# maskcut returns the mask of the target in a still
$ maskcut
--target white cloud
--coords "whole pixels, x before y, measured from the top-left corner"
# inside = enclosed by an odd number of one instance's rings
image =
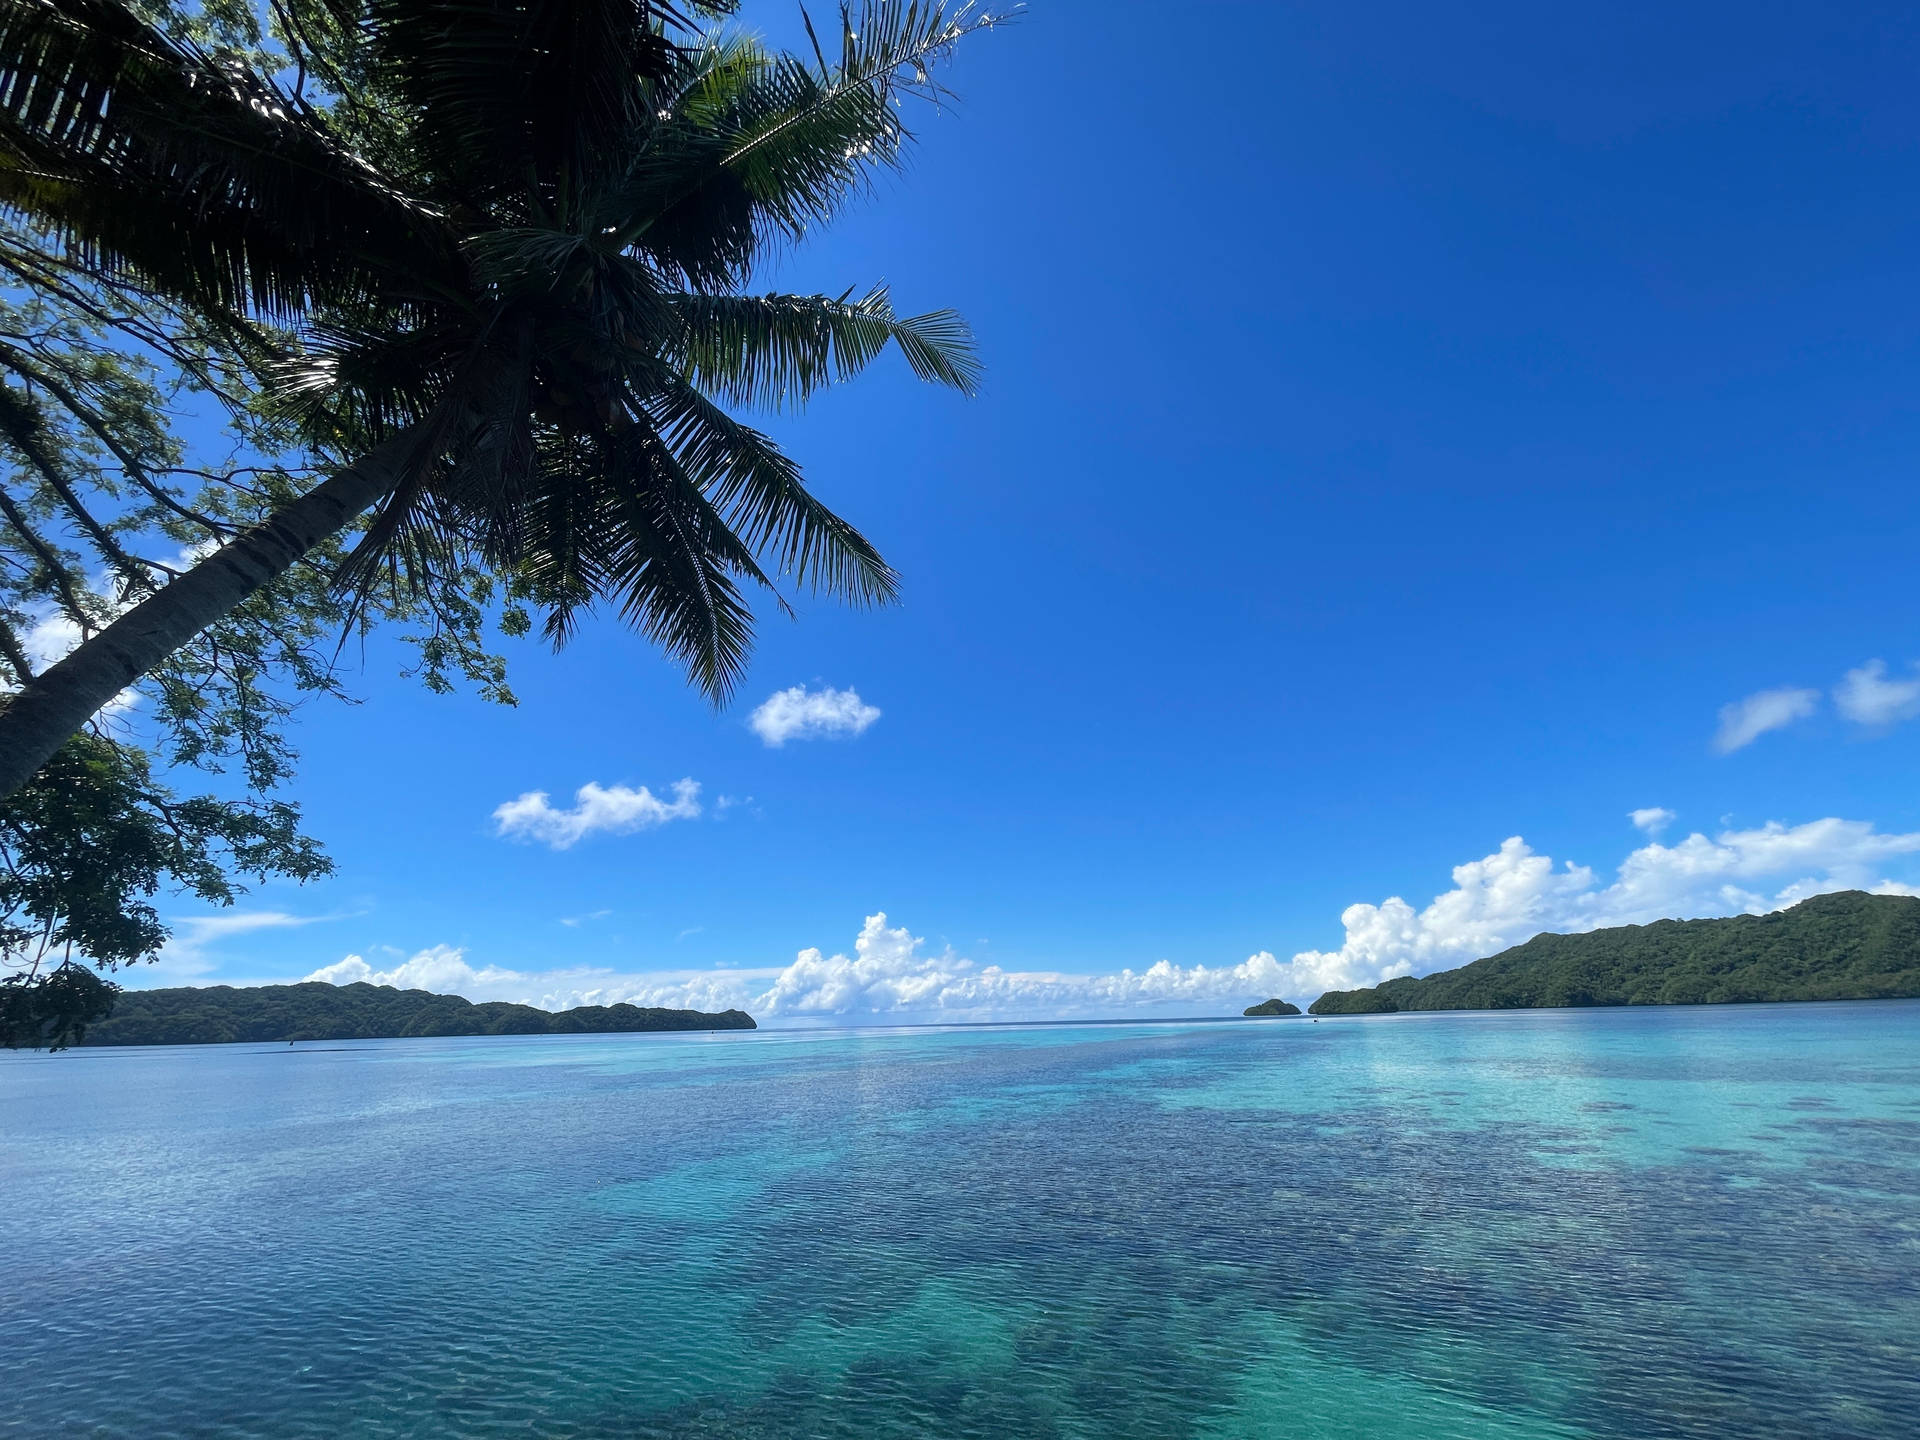
[[[1785,727],[1814,713],[1818,706],[1819,692],[1812,689],[1784,687],[1759,692],[1723,707],[1720,712],[1720,725],[1713,743],[1715,751],[1725,754],[1741,749],[1767,732]]]
[[[503,999],[554,1009],[618,1002],[706,1010],[745,1009],[763,1023],[845,1020],[958,1020],[1151,1013],[1207,1014],[1245,1007],[1251,994],[1264,999],[1284,972],[1271,955],[1257,956],[1235,967],[1177,966],[1163,960],[1143,970],[1094,975],[1007,971],[946,952],[931,954],[906,928],[890,928],[884,912],[868,916],[850,955],[805,948],[786,966],[626,975],[586,966],[527,973],[468,964],[461,950],[439,945],[384,971],[353,954],[304,978],[339,983],[357,981],[462,994],[473,1000]]]
[[[1648,807],[1632,810],[1628,817],[1634,826],[1649,835],[1659,834],[1677,818],[1676,813],[1663,807]]]
[[[539,971],[519,971],[495,965],[476,967],[467,962],[463,948],[437,944],[383,970],[356,953],[304,976],[304,980],[343,984],[358,982],[459,994],[475,1002],[504,1000],[558,1011],[583,1005],[625,1003],[719,1010],[736,1005],[753,992],[746,980],[771,978],[776,969],[705,972],[673,971],[634,975],[583,965]]]
[[[672,801],[660,799],[645,786],[635,789],[622,786],[603,787],[591,781],[577,789],[572,809],[554,808],[546,791],[532,791],[497,807],[493,814],[498,836],[543,843],[558,851],[569,848],[586,836],[598,832],[625,833],[657,827],[675,820],[697,818],[702,812],[698,799],[701,786],[692,779],[682,779],[672,785]]]
[[[787,966],[623,974],[590,966],[523,972],[492,966],[475,969],[458,949],[436,946],[383,971],[352,955],[307,977],[341,983],[355,979],[558,1008],[616,1002],[713,1010],[741,1007],[764,1023],[973,1020],[1228,1014],[1272,995],[1307,1003],[1322,993],[1466,964],[1548,931],[1573,932],[1660,919],[1768,912],[1820,893],[1856,888],[1887,894],[1920,894],[1920,887],[1883,874],[1885,866],[1920,853],[1920,833],[1880,833],[1868,822],[1829,818],[1792,826],[1776,823],[1709,836],[1696,832],[1669,846],[1653,841],[1630,853],[1605,885],[1590,866],[1556,863],[1513,836],[1491,854],[1453,869],[1453,886],[1419,910],[1400,897],[1349,906],[1340,917],[1346,936],[1337,950],[1301,950],[1285,961],[1264,949],[1237,964],[1183,966],[1167,961],[1095,974],[1011,970],[977,963],[948,949],[936,953],[881,912],[868,916],[849,954],[805,948]]]
[[[1345,988],[1457,966],[1524,941],[1543,931],[1574,932],[1654,920],[1768,912],[1820,893],[1855,888],[1906,894],[1909,887],[1875,873],[1886,863],[1920,851],[1920,833],[1882,834],[1867,822],[1828,818],[1790,827],[1776,822],[1754,829],[1724,831],[1712,839],[1696,832],[1670,846],[1652,842],[1627,856],[1612,884],[1600,887],[1591,868],[1570,864],[1557,871],[1550,857],[1535,854],[1520,837],[1509,838],[1496,853],[1454,869],[1455,887],[1418,912],[1400,897],[1350,907],[1342,916],[1347,938],[1339,951],[1303,951],[1290,962],[1300,979],[1282,993],[1290,998],[1323,988]]]
[[[391,969],[377,970],[358,954],[350,954],[340,961],[310,973],[303,980],[342,984],[365,982],[402,989],[422,989],[440,993],[458,993],[475,1000],[509,998],[492,992],[501,988],[517,991],[519,978],[515,972],[491,965],[477,970],[465,961],[463,948],[438,945],[419,952]]]
[[[1266,999],[1284,969],[1266,952],[1233,966],[1179,966],[1163,959],[1139,971],[1128,968],[1097,975],[1005,970],[996,965],[979,966],[949,950],[936,955],[923,953],[923,943],[904,928],[889,928],[884,912],[867,917],[850,956],[805,949],[747,1006],[758,1016],[801,1018],[874,1017],[952,1019],[1101,1016],[1128,1013],[1214,1014],[1244,1008],[1250,997]]]
[[[78,647],[82,638],[79,626],[64,612],[48,607],[39,614],[21,636],[22,647],[36,672],[45,670]]]
[[[824,738],[851,738],[862,733],[881,717],[880,709],[864,703],[855,690],[827,688],[811,692],[803,686],[796,686],[776,692],[752,712],[748,723],[768,747],[779,748],[788,741]]]
[[[1846,719],[1864,726],[1886,726],[1920,715],[1920,675],[1907,679],[1888,679],[1886,662],[1874,658],[1861,667],[1848,671],[1832,694],[1836,707]]]

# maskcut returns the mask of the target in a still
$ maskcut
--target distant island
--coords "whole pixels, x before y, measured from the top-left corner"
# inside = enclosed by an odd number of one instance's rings
[[[1847,891],[1813,897],[1780,913],[1618,927],[1577,934],[1545,934],[1486,959],[1421,978],[1402,977],[1365,989],[1326,992],[1308,1008],[1312,1015],[1374,1014],[1413,1011],[1809,1001],[1920,997],[1920,898]]]
[[[82,1046],[151,1045],[462,1036],[756,1029],[754,1018],[735,1008],[714,1015],[692,1010],[636,1007],[628,1004],[583,1007],[557,1012],[506,1002],[473,1003],[462,997],[355,982],[347,985],[309,982],[255,987],[190,987],[124,991],[116,997],[111,1016],[88,1027]]]
[[[1300,1016],[1302,1012],[1299,1007],[1279,998],[1273,998],[1245,1009],[1242,1015],[1250,1017]]]

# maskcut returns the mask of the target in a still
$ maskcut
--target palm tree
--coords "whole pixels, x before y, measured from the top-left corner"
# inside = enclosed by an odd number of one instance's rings
[[[718,703],[741,677],[753,634],[745,587],[792,582],[859,604],[891,601],[897,578],[872,545],[809,492],[793,462],[727,407],[790,407],[861,370],[891,343],[919,377],[971,393],[978,375],[966,325],[952,312],[896,317],[884,288],[856,297],[746,294],[757,261],[826,220],[903,152],[902,93],[938,94],[928,67],[988,16],[890,0],[839,15],[838,58],[830,64],[810,21],[811,59],[771,52],[736,32],[700,31],[657,0],[284,0],[275,8],[298,70],[284,80],[150,25],[119,0],[0,0],[0,201],[51,236],[65,262],[106,283],[132,283],[184,303],[231,330],[277,325],[296,338],[272,377],[273,404],[332,467],[326,479],[147,598],[25,686],[0,711],[0,797],[13,792],[115,695],[328,537],[368,515],[340,583],[424,583],[449,556],[477,556],[533,599],[557,645],[587,606],[607,604],[659,645]]]

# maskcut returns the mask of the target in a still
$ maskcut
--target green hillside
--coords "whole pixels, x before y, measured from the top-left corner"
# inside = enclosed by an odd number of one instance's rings
[[[557,1013],[505,1002],[472,1003],[462,997],[358,983],[341,986],[318,982],[239,988],[223,986],[126,991],[117,996],[111,1016],[89,1027],[82,1044],[92,1046],[522,1034],[609,1033],[757,1028],[753,1019],[740,1010],[716,1014],[625,1005],[583,1007]]]
[[[1243,1012],[1243,1016],[1259,1018],[1297,1016],[1302,1013],[1298,1007],[1280,998],[1274,998],[1246,1008]]]
[[[1870,999],[1920,996],[1920,899],[1849,891],[1813,897],[1787,910],[1766,915],[1652,923],[1571,935],[1547,934],[1470,965],[1420,978],[1404,977],[1367,989],[1327,992],[1308,1008],[1314,1016],[1405,1011]]]

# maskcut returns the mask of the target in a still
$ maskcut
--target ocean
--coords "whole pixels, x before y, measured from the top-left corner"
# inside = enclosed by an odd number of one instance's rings
[[[1502,1440],[1590,1437],[1906,1437],[1920,1435],[1920,1001],[1253,1021],[465,1039],[98,1050],[0,1057],[0,1352],[8,1358],[0,1433],[38,1437],[983,1437],[1341,1437]]]

